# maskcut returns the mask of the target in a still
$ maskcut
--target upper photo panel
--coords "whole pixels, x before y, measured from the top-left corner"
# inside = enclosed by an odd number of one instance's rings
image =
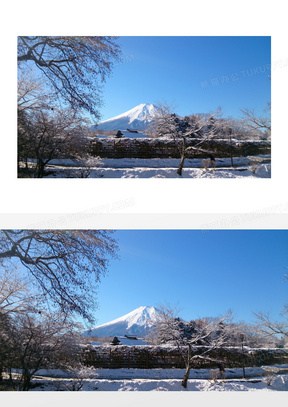
[[[271,37],[267,36],[131,36],[127,37],[67,36],[18,36],[18,93],[17,97],[18,119],[18,149],[17,154],[18,178],[244,178],[271,178]]]

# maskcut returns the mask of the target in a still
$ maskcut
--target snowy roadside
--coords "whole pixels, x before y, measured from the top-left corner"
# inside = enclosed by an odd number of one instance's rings
[[[174,158],[161,159],[157,158],[146,159],[136,158],[123,158],[121,159],[103,158],[98,160],[104,168],[175,168],[177,169],[179,165],[180,159]],[[266,163],[271,163],[271,155],[257,155],[259,156],[239,157],[233,157],[233,166],[236,168],[240,166],[249,166],[253,161],[261,159]],[[49,162],[49,166],[68,167],[76,167],[84,164],[70,159],[54,159]],[[186,158],[184,168],[202,168],[202,159],[190,159]],[[231,168],[231,158],[221,158],[216,160],[216,167],[219,168],[227,167]],[[36,160],[29,160],[29,162],[33,162]]]
[[[231,167],[231,162],[230,158],[226,158],[216,159],[216,169],[206,169],[202,168],[202,159],[186,159],[181,177],[177,173],[177,169],[179,165],[179,159],[138,159],[134,158],[116,159],[99,159],[95,167],[88,164],[85,168],[85,162],[79,162],[69,159],[63,159],[51,160],[46,168],[47,174],[44,178],[83,178],[84,174],[88,178],[189,178],[271,178],[271,155],[258,155],[260,156],[242,157],[237,157],[233,158],[233,167]],[[35,160],[29,160],[30,166],[35,165]]]
[[[95,374],[98,379],[149,379],[182,379],[186,369],[145,369],[123,368],[121,369],[93,369],[93,374]],[[284,365],[279,365],[255,367],[245,367],[245,378],[251,377],[262,376],[273,368],[278,370],[282,373],[288,373],[288,364],[282,364]],[[189,379],[211,379],[211,370],[214,371],[213,369],[191,369]],[[67,377],[67,374],[60,370],[46,370],[42,369],[36,372],[37,376],[60,378]],[[239,378],[243,377],[243,368],[226,368],[225,370],[227,379]]]
[[[195,369],[191,370],[187,388],[186,390],[180,385],[184,374],[184,369],[95,369],[92,377],[83,380],[81,391],[192,391],[288,391],[288,365],[275,365],[273,366],[268,366],[245,368],[245,378],[243,378],[243,370],[239,368],[226,369],[226,376],[224,380],[214,376],[218,369]],[[39,370],[32,382],[38,385],[31,390],[38,391],[69,390],[72,384],[72,379],[69,378],[59,370]]]
[[[185,390],[181,385],[181,380],[170,379],[164,380],[135,379],[131,380],[110,380],[106,379],[102,380],[89,379],[85,381],[80,391],[106,391],[110,392],[115,391],[187,391],[264,391],[288,391],[288,377],[286,376],[277,375],[269,386],[264,380],[248,380],[236,379],[223,381],[201,380],[188,380],[187,388]],[[52,380],[37,380],[38,386],[29,391],[45,391],[68,390],[69,383],[67,379],[60,382],[56,379]]]
[[[271,164],[260,164],[255,171],[249,167],[244,167],[236,169],[226,168],[218,169],[217,167],[215,171],[210,169],[206,170],[198,168],[184,168],[181,176],[177,175],[176,168],[146,168],[138,167],[132,168],[109,168],[91,169],[90,174],[88,178],[165,178],[241,178],[271,178]],[[65,168],[48,167],[47,170],[53,171],[44,178],[64,178],[69,177],[69,171]],[[81,169],[75,168],[73,171],[73,178],[81,177]]]
[[[158,380],[148,379],[88,379],[84,380],[80,390],[83,391],[167,391],[242,391],[288,391],[288,375],[275,375],[272,380],[261,377],[252,379],[233,379],[217,380],[189,379],[186,390],[182,387],[180,379],[162,379]],[[72,383],[72,379],[58,379],[38,378],[33,380],[33,384],[37,383],[37,387],[32,388],[31,391],[51,391],[62,390],[67,391],[71,390]]]

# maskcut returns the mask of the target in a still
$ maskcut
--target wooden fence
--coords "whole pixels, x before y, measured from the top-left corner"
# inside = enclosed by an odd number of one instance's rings
[[[103,139],[97,138],[91,142],[91,154],[103,158],[141,158],[145,159],[154,158],[179,158],[182,141],[155,139],[143,138],[139,139],[121,138],[109,138]],[[226,140],[211,140],[201,144],[201,149],[215,153],[216,157],[221,158],[233,156],[237,157],[252,155],[267,154],[271,154],[271,143],[264,141],[235,141],[230,142]],[[192,150],[187,157],[192,158],[203,158],[207,157],[207,152]],[[186,145],[193,146],[199,143],[200,139],[191,139]]]
[[[185,368],[185,363],[179,351],[176,347],[140,346],[119,346],[99,346],[92,348],[86,348],[84,355],[84,364],[98,368],[107,368],[111,369],[122,368],[139,368],[143,369],[156,368]],[[205,359],[200,358],[196,358],[193,362],[192,368],[213,368],[217,367],[217,361],[222,361],[226,367],[242,367],[243,363],[243,354],[241,348],[220,348],[209,352],[209,358]],[[244,360],[245,366],[256,366],[288,363],[288,350],[284,349],[255,349],[245,348],[244,353]],[[207,348],[203,347],[199,347],[193,351],[194,355],[203,353]],[[187,353],[187,347],[180,350],[183,354]]]

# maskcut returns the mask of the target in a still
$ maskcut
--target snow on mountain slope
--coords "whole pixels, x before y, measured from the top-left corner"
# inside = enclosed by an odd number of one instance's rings
[[[148,332],[152,325],[156,317],[156,311],[154,307],[148,306],[140,306],[140,307],[129,313],[123,316],[105,324],[95,327],[88,331],[84,331],[83,334],[85,336],[96,336],[101,337],[110,336],[114,336],[133,335],[141,337],[145,336]]]
[[[131,130],[145,130],[149,125],[155,114],[156,110],[154,104],[140,104],[132,109],[119,115],[112,118],[99,123],[97,126],[93,126],[93,129],[106,130],[126,130],[127,128]]]

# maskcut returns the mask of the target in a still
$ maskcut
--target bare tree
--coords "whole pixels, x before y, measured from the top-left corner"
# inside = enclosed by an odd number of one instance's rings
[[[212,114],[204,115],[196,114],[182,118],[173,113],[172,114],[173,106],[163,102],[156,104],[156,113],[150,127],[150,134],[154,137],[166,137],[174,139],[175,142],[179,150],[180,160],[177,172],[181,177],[186,156],[194,151],[200,151],[210,158],[214,160],[213,151],[208,151],[201,148],[202,144],[214,138],[216,134],[215,118],[221,115],[221,108]],[[191,146],[189,142],[192,139],[201,139],[197,143]]]
[[[42,178],[45,172],[45,168],[50,161],[55,158],[76,159],[88,155],[90,146],[89,136],[90,132],[88,128],[89,121],[74,110],[68,109],[59,110],[55,108],[46,108],[44,106],[42,110],[35,110],[28,115],[25,111],[19,111],[18,118],[18,166],[23,159],[34,158],[36,161],[36,166],[29,170],[37,178]]]
[[[104,82],[106,77],[110,74],[114,61],[120,61],[120,50],[115,37],[73,36],[18,36],[18,64],[21,69],[26,69],[26,67],[33,66],[37,69],[38,75],[45,79],[53,90],[54,95],[58,95],[74,109],[84,109],[99,119],[99,113],[97,109],[101,101],[100,92],[100,83]]]
[[[82,364],[81,332],[83,328],[79,323],[75,323],[69,314],[57,311],[47,312],[47,307],[43,308],[43,301],[38,292],[34,290],[30,282],[14,270],[5,270],[0,275],[0,382],[3,382],[3,370],[9,375],[8,386],[18,390],[28,391],[31,386],[31,378],[40,368],[49,369],[57,368],[66,371],[73,379],[73,391],[83,386],[84,375],[87,371]],[[15,368],[21,370],[17,376],[11,372]],[[7,376],[5,382],[7,386]]]
[[[177,172],[181,177],[186,157],[193,157],[193,152],[201,153],[201,156],[205,158],[205,166],[210,165],[215,166],[215,151],[209,146],[211,141],[224,140],[225,144],[225,155],[230,156],[232,168],[233,166],[233,149],[235,141],[248,139],[259,140],[266,137],[259,128],[249,126],[248,122],[244,120],[237,120],[231,117],[225,118],[222,117],[222,110],[220,107],[214,112],[207,114],[195,114],[181,118],[173,112],[173,106],[163,102],[156,104],[156,113],[149,130],[149,137],[164,137],[174,139],[179,151],[180,161]]]
[[[157,308],[156,319],[152,333],[155,340],[161,343],[169,343],[177,346],[179,352],[185,364],[186,370],[181,384],[186,389],[192,364],[195,359],[206,359],[211,360],[209,353],[213,350],[226,344],[228,333],[226,325],[230,318],[230,314],[216,319],[209,320],[204,318],[196,321],[191,321],[188,323],[177,317],[175,308],[168,305],[161,305]],[[220,360],[214,360],[221,370],[224,369]]]
[[[56,386],[57,390],[74,391],[80,391],[87,380],[93,378],[97,378],[98,374],[95,371],[94,367],[92,366],[76,365],[75,366],[75,362],[72,366],[65,367],[65,372],[69,376],[69,380],[63,380],[57,381]],[[93,385],[93,380],[91,384],[91,382],[86,386],[92,390],[97,390],[98,388]]]
[[[12,269],[10,272],[3,270],[0,271],[0,350],[1,348],[0,357],[0,382],[2,382],[2,376],[3,370],[7,365],[8,360],[11,359],[11,339],[9,332],[11,328],[12,320],[15,316],[25,313],[29,309],[31,308],[31,303],[34,299],[29,294],[29,286],[28,281],[22,278],[18,272]]]
[[[91,132],[89,129],[91,123],[87,118],[83,117],[79,110],[68,108],[64,108],[53,103],[53,98],[43,90],[43,85],[32,71],[20,76],[18,82],[18,172],[19,176],[33,176],[37,178],[42,178],[45,174],[45,169],[52,159],[71,159],[77,161],[79,165],[83,164],[83,168],[79,171],[83,177],[89,174],[89,169],[93,164],[94,168],[100,164],[99,158],[91,157],[90,152],[90,140]],[[31,159],[36,162],[28,164],[28,159]],[[26,166],[23,170],[23,162]]]
[[[88,178],[91,174],[93,170],[98,169],[103,166],[103,163],[100,157],[96,157],[90,156],[89,152],[85,154],[82,153],[78,155],[77,152],[73,158],[75,162],[76,167],[69,168],[65,170],[65,175],[66,173],[67,178]]]
[[[288,323],[286,318],[282,321],[274,321],[271,317],[269,313],[257,312],[255,315],[258,321],[258,326],[267,339],[267,340],[271,341],[271,340],[275,342],[276,338],[280,336],[286,339],[287,341],[288,335]],[[287,309],[284,313],[284,317],[286,313],[286,317],[287,315]]]
[[[75,313],[79,314],[90,322],[93,322],[92,312],[96,305],[96,289],[102,275],[106,273],[110,258],[116,257],[117,249],[117,244],[110,231],[102,230],[0,230],[0,263],[9,268],[11,260],[23,266],[32,280],[44,295],[46,299],[59,307],[65,314]]]
[[[157,306],[155,316],[155,320],[153,323],[152,328],[147,335],[146,339],[149,343],[157,345],[165,343],[170,343],[174,341],[179,337],[179,323],[182,321],[177,317],[178,311],[176,307],[173,307],[168,304],[161,304]]]
[[[43,178],[48,163],[54,158],[86,159],[90,149],[89,130],[91,124],[87,117],[82,116],[83,110],[88,111],[98,120],[100,115],[97,109],[101,103],[100,92],[101,87],[98,78],[103,83],[111,71],[114,61],[120,61],[120,49],[114,37],[23,36],[18,36],[18,94],[17,98],[18,106],[18,176]],[[28,159],[36,160],[36,164],[28,164]],[[86,167],[81,173],[84,177],[88,172]]]
[[[44,91],[44,85],[36,76],[33,70],[31,69],[24,72],[20,70],[18,74],[17,93],[18,126],[18,136],[17,140],[18,144],[18,176],[20,173],[20,166],[24,161],[25,165],[25,169],[27,174],[29,173],[28,164],[28,158],[32,158],[35,157],[35,146],[37,130],[32,127],[36,117],[32,118],[35,112],[47,109],[47,110],[51,109],[51,99]]]
[[[271,337],[269,338],[265,335],[264,335],[263,331],[258,324],[249,324],[244,321],[234,322],[231,321],[227,327],[227,333],[228,331],[227,340],[227,344],[230,346],[234,346],[238,347],[243,345],[248,346],[253,348],[266,347],[274,347],[276,344],[276,338]]]
[[[269,139],[271,138],[271,99],[267,104],[264,110],[265,114],[266,115],[259,116],[261,115],[256,115],[253,109],[247,109],[249,108],[241,109],[243,116],[244,116],[243,121],[248,128],[253,132],[259,132],[266,135],[268,140]],[[271,76],[268,76],[268,80],[271,81]]]
[[[268,140],[271,136],[271,106],[269,102],[265,110],[266,111],[266,115],[264,116],[260,116],[255,114],[254,110],[246,108],[247,109],[241,109],[242,115],[243,113],[244,118],[243,120],[245,124],[251,131],[255,133],[260,131],[263,135],[266,132]]]
[[[45,90],[45,82],[36,76],[35,69],[27,69],[25,70],[19,70],[18,74],[17,89],[17,102],[18,110],[22,112],[25,111],[40,110],[44,107],[48,108],[52,103],[53,98]]]
[[[181,120],[174,112],[174,106],[164,101],[155,103],[155,113],[149,127],[148,126],[147,134],[151,137],[156,138],[161,137],[174,138],[181,130]]]
[[[202,144],[213,139],[216,133],[216,128],[214,123],[215,117],[221,113],[221,109],[211,114],[207,115],[194,115],[190,123],[189,129],[185,133],[180,135],[182,139],[182,145],[180,150],[180,154],[181,158],[179,166],[177,170],[178,175],[182,176],[182,172],[184,165],[185,159],[190,152],[195,151],[201,151],[207,155],[211,160],[215,161],[214,155],[214,151],[205,150],[201,148]],[[200,138],[202,139],[192,146],[188,144],[188,140],[192,138]]]
[[[12,375],[12,381],[17,390],[28,391],[31,386],[31,380],[34,374],[40,369],[49,369],[56,368],[64,370],[73,367],[81,367],[81,353],[79,324],[75,324],[68,316],[62,313],[47,313],[43,310],[36,312],[27,312],[23,314],[19,314],[8,327],[7,334],[9,337],[10,355],[6,360],[6,364],[9,369],[16,367],[21,370],[20,380],[17,378],[15,382]]]
[[[232,117],[223,118],[221,113],[220,113],[214,123],[215,124],[214,131],[214,135],[213,139],[227,140],[226,151],[227,156],[230,156],[231,163],[231,167],[235,166],[234,165],[233,160],[233,147],[237,141],[242,140],[260,140],[263,135],[260,131],[255,129],[253,130],[242,120],[238,120]]]
[[[29,288],[29,282],[18,272],[14,270],[6,271],[8,270],[0,270],[0,311],[1,315],[6,315],[14,313],[19,313],[24,311],[27,307],[30,302],[32,297],[28,296]]]
[[[258,322],[257,324],[259,328],[267,339],[271,341],[281,338],[286,342],[288,338],[288,304],[285,304],[283,309],[281,313],[282,317],[282,321],[276,321],[270,316],[269,312],[258,312],[254,313],[255,316]],[[288,275],[286,273],[284,277],[288,279]]]

